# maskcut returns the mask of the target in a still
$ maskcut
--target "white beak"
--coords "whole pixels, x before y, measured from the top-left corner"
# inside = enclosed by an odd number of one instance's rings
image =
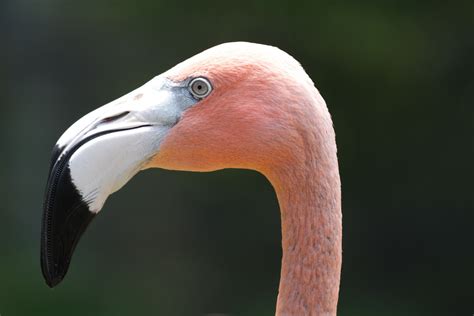
[[[159,151],[160,144],[168,132],[179,120],[183,112],[198,101],[188,92],[188,80],[178,83],[159,76],[134,91],[86,115],[71,126],[60,138],[54,148],[45,198],[41,250],[41,258],[43,274],[49,286],[54,286],[60,282],[66,273],[75,247],[81,235],[95,215],[101,210],[108,196],[122,187]]]

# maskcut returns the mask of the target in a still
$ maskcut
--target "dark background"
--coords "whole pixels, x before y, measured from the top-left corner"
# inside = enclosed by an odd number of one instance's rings
[[[473,182],[474,140],[474,1],[360,1],[349,3],[330,1],[289,1],[233,2],[198,0],[189,2],[156,0],[114,1],[4,0],[0,2],[0,105],[0,178],[0,315],[204,315],[214,313],[237,315],[272,315],[276,300],[281,256],[278,205],[272,188],[263,176],[253,171],[229,170],[203,174],[152,170],[138,174],[125,188],[111,197],[78,246],[67,280],[51,291],[42,280],[39,262],[39,238],[43,196],[52,146],[64,130],[85,113],[124,94],[190,56],[222,42],[243,40],[275,45],[291,54],[302,63],[327,101],[336,128],[343,188],[344,256],[339,308],[339,315],[472,315],[474,311],[474,205]]]

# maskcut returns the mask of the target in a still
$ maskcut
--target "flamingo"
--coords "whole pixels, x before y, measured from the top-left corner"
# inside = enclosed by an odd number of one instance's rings
[[[304,69],[293,57],[276,47],[246,42],[233,42],[215,46],[186,60],[122,97],[103,106],[84,116],[65,131],[54,146],[45,196],[41,243],[41,263],[43,276],[50,287],[56,286],[65,276],[74,250],[86,227],[102,208],[108,196],[121,188],[139,171],[149,168],[158,168],[204,172],[230,168],[253,169],[266,176],[276,192],[281,214],[282,246],[281,274],[275,315],[336,315],[342,258],[342,229],[341,194],[335,137],[332,121],[325,102]]]

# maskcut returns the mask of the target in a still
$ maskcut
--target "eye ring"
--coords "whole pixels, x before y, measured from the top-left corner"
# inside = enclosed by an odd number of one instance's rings
[[[201,77],[197,77],[190,81],[189,86],[188,85],[190,93],[197,99],[202,99],[206,97],[211,93],[212,89],[212,87],[209,81],[205,78]]]

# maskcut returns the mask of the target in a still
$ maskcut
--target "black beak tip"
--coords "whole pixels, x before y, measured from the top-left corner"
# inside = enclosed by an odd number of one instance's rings
[[[57,280],[51,279],[46,279],[46,284],[47,284],[49,288],[53,288],[61,281]]]
[[[66,274],[69,266],[69,260],[66,264],[62,269],[58,269],[59,265],[56,263],[48,263],[48,257],[44,251],[42,251],[41,258],[41,263],[42,273],[45,281],[48,286],[52,288],[58,285],[62,281]]]
[[[47,285],[51,288],[53,288],[56,286],[63,280],[64,276],[65,275],[59,276],[61,275],[55,276],[48,276],[44,275],[45,281]]]
[[[59,284],[63,279],[67,273],[72,256],[76,246],[85,230],[96,214],[91,212],[88,205],[77,190],[72,181],[69,168],[67,166],[67,160],[63,162],[60,160],[52,167],[46,190],[41,241],[41,265],[43,276],[48,286],[52,288]]]

